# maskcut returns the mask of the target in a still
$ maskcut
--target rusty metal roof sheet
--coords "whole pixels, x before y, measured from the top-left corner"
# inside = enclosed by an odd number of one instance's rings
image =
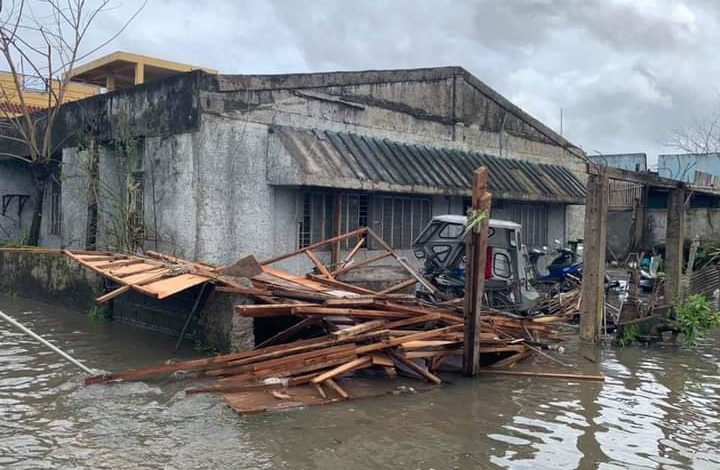
[[[291,184],[358,189],[395,191],[427,194],[469,195],[473,169],[483,165],[488,168],[490,190],[495,198],[502,199],[584,203],[585,186],[568,168],[558,165],[535,163],[515,159],[428,145],[412,144],[358,134],[274,126],[272,130],[290,155],[294,169],[281,168],[282,165],[270,165],[269,180],[275,184]]]

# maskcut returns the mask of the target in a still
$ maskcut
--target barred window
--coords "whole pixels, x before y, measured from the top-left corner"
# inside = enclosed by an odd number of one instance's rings
[[[368,225],[395,249],[409,249],[414,239],[431,219],[431,202],[429,198],[413,196],[377,195],[359,192],[329,192],[309,189],[302,194],[302,214],[298,234],[298,244],[301,248],[336,235],[335,228],[337,224],[335,217],[339,212],[340,218],[340,232],[345,233]],[[346,240],[342,247],[350,250],[357,240]],[[371,243],[370,248],[378,248]],[[339,208],[334,207],[339,203]]]
[[[50,234],[55,235],[60,235],[62,222],[61,213],[61,186],[60,182],[53,179],[51,186],[50,201]]]

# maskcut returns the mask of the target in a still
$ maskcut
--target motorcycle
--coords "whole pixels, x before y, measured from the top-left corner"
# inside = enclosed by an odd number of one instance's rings
[[[564,247],[560,246],[559,240],[554,240],[557,246],[555,250],[558,254],[550,263],[546,268],[547,272],[541,273],[538,265],[540,258],[547,255],[547,246],[542,249],[533,249],[529,251],[528,256],[533,273],[533,282],[536,288],[545,291],[550,291],[565,292],[574,289],[580,284],[582,277],[583,264],[582,257],[582,241],[578,241],[571,243],[572,248]]]

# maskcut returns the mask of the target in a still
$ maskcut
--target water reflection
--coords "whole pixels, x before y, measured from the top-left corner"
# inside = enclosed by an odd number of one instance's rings
[[[445,468],[720,468],[720,382],[716,339],[707,340],[697,352],[674,348],[629,348],[616,350],[568,345],[564,360],[587,373],[604,373],[608,379],[603,383],[486,376],[473,381],[454,376],[452,385],[422,393],[416,392],[294,412],[237,417],[215,396],[183,397],[183,383],[165,381],[84,387],[74,369],[27,338],[0,323],[0,468],[25,469],[48,468],[193,468],[284,468],[288,469]],[[0,307],[96,368],[118,369],[162,361],[171,356],[174,340],[113,324],[88,322],[83,316],[33,303],[0,297]],[[525,369],[539,366],[556,371],[558,365],[537,363],[520,365]]]

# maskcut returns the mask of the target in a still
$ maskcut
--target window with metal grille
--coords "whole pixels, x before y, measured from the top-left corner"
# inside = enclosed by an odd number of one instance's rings
[[[410,196],[374,195],[358,192],[349,192],[337,193],[309,190],[302,195],[302,215],[298,232],[298,244],[301,248],[336,235],[336,214],[340,215],[339,232],[345,233],[368,225],[395,249],[409,249],[413,240],[431,219],[431,202],[429,198]],[[350,239],[343,242],[343,249],[351,249],[358,240]],[[371,243],[370,248],[378,248]],[[334,207],[339,203],[339,208]]]
[[[408,196],[378,195],[373,197],[373,229],[387,242],[395,249],[406,249],[410,248],[414,240],[431,219],[431,202],[429,198]]]
[[[50,211],[50,234],[55,235],[60,235],[62,222],[61,215],[61,186],[59,182],[53,179],[51,186],[50,201],[51,210]]]

